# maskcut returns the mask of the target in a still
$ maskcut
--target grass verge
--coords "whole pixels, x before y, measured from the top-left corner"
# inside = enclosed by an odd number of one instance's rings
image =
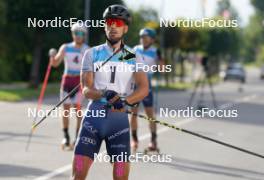
[[[182,91],[187,90],[194,87],[194,86],[197,81],[193,81],[195,82],[180,82],[170,83],[167,85],[160,85],[158,86],[159,90],[167,90]],[[218,76],[212,76],[210,80],[213,85],[218,83],[221,82],[221,78]],[[204,83],[209,83],[203,79],[204,80],[199,80],[201,81],[200,84],[204,81],[206,82]],[[155,90],[155,87],[154,88]]]
[[[38,89],[33,89],[25,87],[9,88],[1,88],[0,91],[0,101],[6,101],[15,102],[23,100],[28,99],[38,98],[41,88],[41,86],[40,85]],[[51,83],[53,84],[48,84],[48,85],[45,92],[45,96],[50,95],[58,94],[59,92],[59,87],[60,87],[58,83]]]

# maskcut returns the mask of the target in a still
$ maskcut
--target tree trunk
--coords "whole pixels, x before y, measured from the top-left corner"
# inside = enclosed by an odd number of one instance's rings
[[[39,68],[41,60],[42,42],[42,33],[38,31],[36,31],[34,39],[34,45],[33,58],[33,62],[32,62],[30,78],[29,85],[30,88],[37,88],[39,84]]]

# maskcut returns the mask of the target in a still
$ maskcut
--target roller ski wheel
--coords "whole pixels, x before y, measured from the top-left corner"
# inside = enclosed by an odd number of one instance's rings
[[[198,104],[197,106],[197,110],[203,111],[202,110],[208,107],[206,107],[206,106],[202,104]]]
[[[150,154],[160,154],[160,150],[157,146],[157,143],[150,143],[148,147],[144,149],[144,154],[147,154],[145,155]]]
[[[69,139],[64,138],[62,141],[61,145],[61,149],[64,151],[69,151],[73,150],[74,145],[73,147],[72,144],[71,145]]]
[[[133,140],[131,143],[131,148],[133,154],[134,152],[134,155],[137,151],[138,147],[138,142]]]

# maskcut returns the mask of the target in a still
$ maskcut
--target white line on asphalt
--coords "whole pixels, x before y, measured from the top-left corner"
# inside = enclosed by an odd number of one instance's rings
[[[63,173],[71,169],[71,164],[69,164],[67,165],[57,169],[50,173],[48,173],[44,175],[34,179],[35,180],[47,180],[58,175]]]
[[[43,175],[34,179],[35,180],[47,180],[52,178],[67,171],[71,169],[72,165],[70,164],[68,164],[53,171],[49,173]],[[219,109],[224,109],[229,108],[240,103],[249,101],[257,97],[257,95],[255,94],[247,96],[238,99],[233,102],[224,104],[220,106],[219,105]],[[189,118],[185,120],[184,120],[174,123],[174,125],[179,126],[186,124],[196,119],[194,118]],[[163,127],[156,132],[159,134],[160,134],[169,130],[171,129],[167,127]],[[150,135],[151,134],[147,133],[139,137],[139,140],[144,140],[150,137]],[[104,151],[99,154],[103,154],[107,152],[106,151]]]

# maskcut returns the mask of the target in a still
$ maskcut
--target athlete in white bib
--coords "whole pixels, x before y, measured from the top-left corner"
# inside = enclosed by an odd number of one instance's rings
[[[85,97],[92,100],[89,104],[85,115],[83,119],[81,128],[75,148],[74,152],[73,169],[73,180],[85,180],[91,165],[94,159],[99,152],[103,140],[106,145],[107,153],[110,157],[111,163],[113,163],[113,180],[128,180],[129,170],[130,144],[130,132],[128,114],[124,112],[126,106],[131,105],[142,100],[148,93],[148,83],[146,74],[141,70],[137,68],[137,63],[142,63],[142,59],[129,51],[131,51],[127,46],[122,43],[123,36],[127,33],[129,24],[131,20],[131,16],[126,7],[119,5],[112,5],[106,9],[103,16],[106,22],[105,31],[107,40],[105,44],[100,45],[87,50],[84,56],[83,61],[81,77],[81,81],[83,88],[83,93]],[[137,89],[133,88],[136,83]]]
[[[60,93],[60,100],[67,96],[70,91],[80,83],[80,77],[81,61],[85,51],[88,47],[84,42],[87,31],[85,27],[82,23],[75,23],[71,28],[73,42],[67,43],[62,45],[59,50],[57,54],[50,57],[50,60],[53,67],[58,67],[63,60],[64,64],[64,72],[62,77]],[[80,124],[82,118],[80,113],[81,107],[82,99],[81,89],[75,94],[74,94],[64,102],[63,107],[63,129],[64,137],[62,143],[62,148],[73,148],[70,141],[69,130],[69,112],[72,104],[78,114],[77,114],[76,137],[77,137],[78,132]]]
[[[164,62],[162,58],[161,59],[161,54],[159,50],[154,46],[153,46],[155,39],[156,34],[155,30],[149,28],[145,28],[139,31],[140,39],[141,44],[134,47],[134,49],[137,53],[141,55],[143,59],[143,62],[146,66],[151,67],[151,66],[155,67],[158,65],[163,66]],[[146,113],[149,118],[154,118],[153,99],[153,92],[151,84],[152,77],[154,73],[155,72],[149,71],[147,72],[149,84],[149,91],[148,96],[144,98],[142,102],[144,106],[145,110]],[[131,122],[132,140],[131,144],[133,151],[136,151],[138,147],[137,126],[137,119],[136,115],[131,117]],[[157,135],[156,131],[157,127],[156,128],[156,123],[152,122],[150,123],[151,141],[146,151],[158,151],[157,144]],[[134,108],[132,112],[137,113],[138,109]],[[154,68],[150,68],[148,69],[152,69]],[[163,68],[158,68],[161,69]]]

